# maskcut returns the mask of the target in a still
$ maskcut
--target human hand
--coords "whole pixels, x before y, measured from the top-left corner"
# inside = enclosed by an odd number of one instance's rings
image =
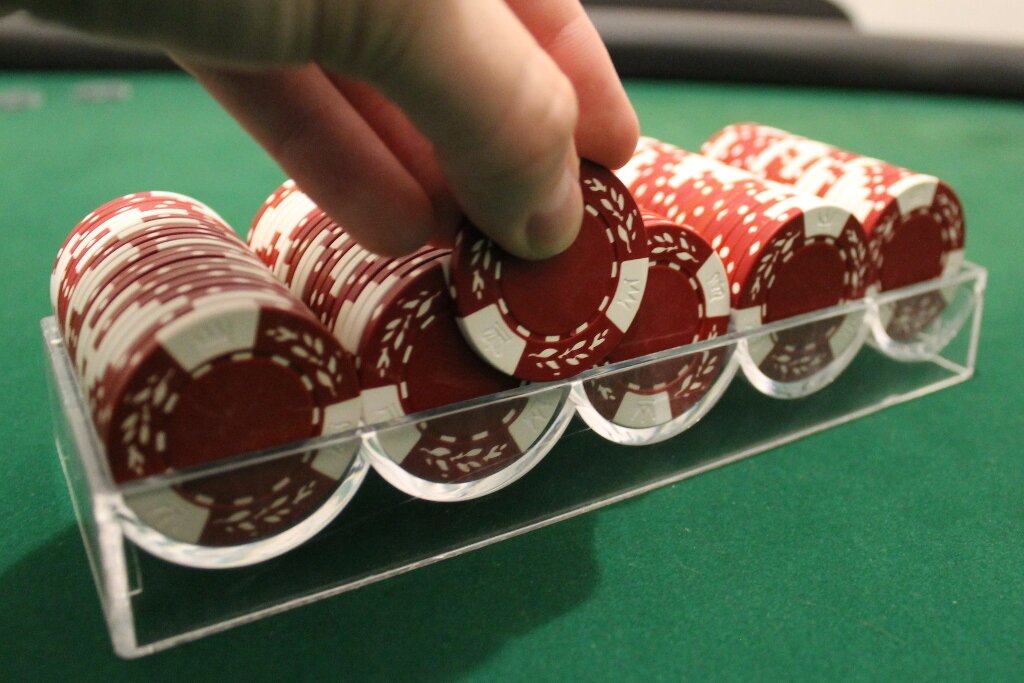
[[[510,252],[529,258],[551,257],[572,243],[583,215],[578,176],[579,155],[613,168],[628,161],[638,137],[638,122],[599,36],[576,0],[75,0],[17,0],[33,14],[103,36],[167,49],[224,106],[326,212],[340,222],[368,249],[389,254],[405,253],[428,241],[449,240],[463,214]]]

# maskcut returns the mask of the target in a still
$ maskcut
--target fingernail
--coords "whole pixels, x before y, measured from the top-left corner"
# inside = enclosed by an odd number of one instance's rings
[[[534,257],[539,259],[551,257],[563,251],[573,243],[579,230],[582,219],[582,196],[579,184],[578,166],[574,163],[565,169],[563,176],[539,210],[527,221],[526,234],[529,247]]]

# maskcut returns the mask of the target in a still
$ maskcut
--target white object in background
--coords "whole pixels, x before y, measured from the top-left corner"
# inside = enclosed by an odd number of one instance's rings
[[[851,17],[858,30],[871,35],[928,38],[1024,46],[1024,5],[1013,0],[974,0],[970,2],[963,0],[832,0]]]

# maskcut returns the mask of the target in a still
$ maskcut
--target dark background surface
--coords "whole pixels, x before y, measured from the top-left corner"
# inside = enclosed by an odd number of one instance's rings
[[[1024,95],[1024,48],[975,42],[885,37],[859,34],[839,6],[824,0],[584,0],[623,77],[788,84],[959,93],[1018,98]],[[23,17],[13,17],[0,24],[0,68],[167,69],[176,67],[160,53],[120,48],[86,39],[66,31],[29,22]]]
[[[188,78],[175,74],[121,75],[133,92],[127,101],[92,103],[75,99],[75,87],[97,75],[21,73],[0,76],[0,89],[38,92],[39,107],[0,113],[0,219],[7,257],[0,313],[0,385],[5,468],[0,483],[0,624],[0,675],[8,680],[563,680],[1016,679],[1024,662],[1019,636],[1024,628],[1024,528],[1021,389],[1024,260],[1020,254],[1024,110],[1017,101],[887,91],[632,81],[628,86],[646,132],[692,149],[721,125],[740,120],[761,120],[944,177],[961,193],[968,216],[968,257],[991,270],[977,377],[964,384],[628,502],[364,589],[131,663],[113,656],[52,444],[36,323],[48,312],[47,283],[53,256],[66,233],[82,215],[109,198],[138,189],[171,189],[202,198],[240,229],[283,176],[261,152]],[[623,460],[645,457],[640,450],[623,452]]]

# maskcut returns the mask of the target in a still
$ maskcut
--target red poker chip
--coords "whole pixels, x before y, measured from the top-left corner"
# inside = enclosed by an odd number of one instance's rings
[[[372,424],[513,388],[520,382],[492,368],[467,345],[456,323],[453,303],[449,296],[443,271],[447,257],[442,256],[414,266],[386,292],[364,333],[360,347],[360,379],[363,389],[365,419]],[[557,392],[560,399],[548,392],[377,432],[372,440],[371,461],[385,479],[408,493],[436,500],[464,499],[488,493],[521,477],[544,454],[533,446],[562,412],[565,392]]]
[[[317,206],[289,179],[270,196],[254,219],[247,237],[249,245],[261,260],[276,273],[279,267],[281,256],[281,248],[289,242],[287,236],[308,213]]]
[[[312,315],[262,264],[214,213],[206,214],[193,200],[137,195],[102,206],[78,226],[56,261],[57,291],[67,312],[65,335],[77,338],[75,363],[116,482],[157,475],[228,457],[356,427],[361,415],[358,383],[352,358]],[[356,454],[359,442],[354,439],[340,446],[321,449],[171,486],[149,487],[124,495],[125,532],[145,549],[170,560],[197,566],[237,566],[278,554],[302,541],[325,524],[349,500],[365,470]]]
[[[446,265],[450,254],[450,249],[424,247],[411,254],[399,258],[385,259],[385,263],[374,270],[355,297],[354,303],[348,314],[348,321],[343,332],[342,345],[349,344],[358,349],[365,329],[372,318],[380,314],[381,310],[379,304],[386,297],[391,295],[392,288],[400,285],[402,280],[425,264],[444,257]]]
[[[96,253],[107,243],[116,239],[120,233],[133,228],[144,218],[152,215],[137,209],[138,202],[132,205],[120,204],[112,205],[113,213],[92,214],[77,225],[58,254],[51,278],[51,304],[57,308],[59,299],[66,299],[68,294],[67,290],[75,286],[79,275],[80,262],[83,255]],[[181,208],[185,204],[173,204],[181,210],[174,210],[174,214],[183,221],[202,222],[202,224],[230,232],[229,228],[210,210],[208,214]],[[168,200],[160,200],[165,207],[161,209],[160,214],[169,212]]]
[[[303,300],[313,300],[320,291],[328,275],[334,266],[355,241],[343,228],[335,223],[334,222],[325,234],[316,250],[315,261],[306,276]]]
[[[334,242],[329,249],[330,251],[312,285],[310,293],[304,300],[323,322],[330,327],[330,323],[325,313],[328,308],[327,301],[335,282],[339,269],[344,266],[346,255],[358,246],[355,241],[346,236]]]
[[[884,291],[956,273],[963,261],[964,225],[962,206],[952,189],[935,177],[916,173],[879,160],[865,157],[777,129],[755,124],[740,124],[727,127],[711,138],[703,147],[706,154],[780,182],[791,183],[803,191],[814,193],[847,209],[861,220],[869,240],[869,252],[878,288]],[[879,312],[888,341],[912,343],[942,312],[947,304],[942,293],[933,293],[883,306]]]
[[[187,273],[152,290],[133,292],[119,300],[115,310],[107,314],[94,329],[83,331],[79,348],[79,366],[88,386],[89,378],[101,369],[108,360],[119,358],[135,340],[145,338],[150,326],[165,322],[173,317],[172,312],[183,306],[190,307],[196,299],[228,290],[238,290],[241,296],[250,291],[252,296],[260,295],[270,297],[284,305],[287,300],[282,293],[267,287],[265,281],[257,275],[233,272],[223,269],[213,269],[200,275]]]
[[[313,300],[317,284],[321,281],[324,270],[331,263],[338,252],[343,251],[346,245],[354,241],[350,235],[336,223],[327,218],[327,222],[323,227],[300,261],[298,270],[292,284],[292,290],[300,299],[308,304]]]
[[[261,231],[264,227],[273,222],[273,215],[285,197],[290,194],[298,190],[297,184],[291,179],[287,179],[269,195],[251,221],[246,239],[247,242],[251,242],[255,234]]]
[[[324,323],[340,341],[342,327],[346,318],[344,314],[352,304],[348,294],[353,282],[353,277],[362,269],[368,266],[367,261],[375,257],[356,243],[346,248],[329,273],[327,273],[322,281],[318,303],[313,309]],[[351,352],[356,352],[353,347],[345,347]]]
[[[283,308],[291,306],[297,311],[303,310],[281,293],[267,287],[258,278],[224,272],[212,272],[201,279],[188,277],[169,283],[159,295],[144,295],[125,301],[117,315],[112,314],[102,321],[98,328],[83,336],[79,364],[84,386],[90,391],[98,376],[102,375],[111,364],[125,364],[131,362],[133,350],[138,344],[146,343],[151,335],[183,313],[225,298],[248,296],[252,299],[269,302]]]
[[[359,247],[349,251],[344,263],[340,269],[326,301],[328,306],[322,311],[328,327],[346,350],[355,354],[357,342],[349,332],[349,326],[351,319],[351,312],[357,303],[358,295],[366,281],[368,275],[381,266],[385,259]]]
[[[207,206],[198,201],[180,194],[168,192],[147,192],[128,195],[109,201],[84,217],[71,231],[60,248],[55,264],[55,274],[62,276],[64,265],[76,252],[83,234],[93,229],[96,223],[110,212],[125,206],[152,201],[168,201],[195,207],[200,213],[210,216],[219,221],[223,220]]]
[[[93,283],[98,279],[102,279],[110,272],[133,262],[147,258],[151,254],[158,252],[183,234],[202,235],[216,239],[215,230],[201,230],[192,227],[185,229],[157,229],[151,232],[121,237],[113,241],[83,261],[82,265],[68,274],[65,280],[66,284],[61,286],[55,309],[59,320],[66,321],[72,302],[82,298],[82,292],[91,294],[94,289]]]
[[[458,323],[470,345],[488,362],[503,372],[530,381],[548,381],[570,377],[598,364],[609,354],[630,327],[643,295],[647,272],[647,255],[640,214],[629,192],[610,171],[585,160],[580,171],[585,210],[578,238],[564,253],[543,261],[528,261],[512,257],[467,223],[457,234],[451,268],[451,288],[458,312]]]
[[[299,262],[306,249],[318,233],[317,228],[326,218],[324,213],[319,207],[314,207],[296,223],[294,227],[285,234],[280,243],[280,257],[273,270],[278,279],[290,286],[298,268]]]
[[[197,280],[208,270],[215,269],[219,271],[229,270],[234,273],[250,273],[262,279],[266,277],[259,264],[230,253],[218,253],[207,243],[201,246],[208,248],[209,252],[201,252],[192,244],[185,243],[181,249],[165,250],[145,260],[137,262],[134,267],[118,271],[108,282],[108,286],[98,290],[90,296],[81,311],[83,324],[92,329],[96,328],[99,320],[111,310],[116,310],[115,305],[134,293],[168,286],[171,278],[183,277]],[[76,332],[84,331],[80,328]]]
[[[255,266],[247,260],[229,254],[217,253],[205,244],[206,251],[185,245],[182,249],[168,250],[114,273],[91,292],[83,293],[81,302],[75,301],[65,329],[65,333],[71,355],[77,360],[79,345],[90,346],[89,337],[93,331],[103,326],[103,321],[129,297],[145,288],[168,287],[169,277],[181,275],[196,280],[210,270],[231,267],[236,274],[240,271],[256,273]]]
[[[745,172],[646,138],[624,172],[642,207],[667,214],[666,195],[656,188],[680,185],[680,179],[701,178],[691,186],[694,191],[676,194],[673,215],[691,217],[703,206],[703,215],[713,211],[714,219],[703,224],[700,233],[720,255],[730,279],[734,326],[741,331],[863,297],[869,277],[865,237],[857,221],[841,208],[809,195],[798,194],[781,185],[761,181]],[[749,377],[773,394],[799,395],[822,386],[827,376],[835,376],[852,358],[862,341],[859,316],[847,316],[770,335],[754,335],[740,345],[754,366],[745,368]]]
[[[643,215],[650,260],[646,294],[633,325],[606,361],[613,363],[695,343],[723,335],[728,331],[730,316],[729,282],[722,261],[708,243],[696,231],[646,211]],[[728,349],[724,347],[669,360],[585,382],[584,387],[589,405],[605,420],[629,429],[647,429],[668,423],[688,413],[716,384],[727,361]]]
[[[225,249],[223,245],[202,236],[197,237],[194,233],[183,233],[170,240],[160,243],[155,249],[146,249],[144,245],[128,254],[123,260],[113,261],[96,270],[72,297],[70,304],[75,310],[83,310],[87,307],[95,307],[103,298],[124,286],[135,284],[153,269],[162,267],[176,261],[197,260],[204,264],[212,262],[231,262],[258,268],[260,263],[249,254],[231,249]]]
[[[73,355],[85,308],[96,308],[96,304],[108,290],[107,283],[126,272],[130,272],[150,260],[162,258],[173,247],[190,247],[197,250],[211,247],[216,248],[226,257],[246,259],[253,264],[259,263],[244,248],[227,226],[211,228],[184,227],[177,219],[168,223],[141,218],[141,224],[154,232],[131,234],[131,230],[125,230],[125,238],[109,242],[107,247],[116,243],[127,249],[107,251],[97,244],[97,253],[107,257],[96,263],[93,258],[87,259],[92,267],[82,269],[77,273],[67,272],[65,282],[74,281],[74,286],[61,284],[57,309],[70,350]],[[158,249],[151,252],[145,248],[147,244],[157,244],[156,238],[160,238]]]
[[[119,481],[181,469],[235,454],[255,451],[354,426],[358,412],[358,388],[349,359],[320,326],[288,310],[234,304],[204,310],[169,324],[142,354],[143,358],[129,374],[111,379],[108,453],[114,478]],[[134,498],[134,511],[174,540],[209,547],[246,544],[276,535],[303,521],[332,495],[352,464],[355,448],[324,449],[190,482],[155,495],[152,501]],[[193,342],[198,335],[208,334],[211,325],[231,333],[215,350]],[[301,353],[292,337],[307,340]]]

